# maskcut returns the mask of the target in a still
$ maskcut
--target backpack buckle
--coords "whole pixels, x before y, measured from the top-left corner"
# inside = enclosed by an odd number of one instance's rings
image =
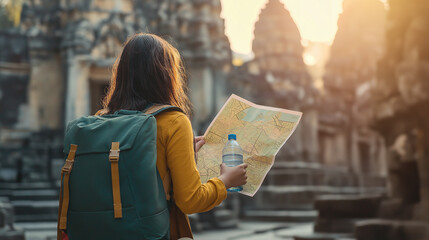
[[[67,159],[65,164],[62,169],[63,172],[69,174],[71,172],[73,164],[74,161],[72,160]]]
[[[118,162],[119,158],[119,154],[120,150],[119,149],[115,150],[111,149],[110,152],[109,157],[109,161],[112,162]]]

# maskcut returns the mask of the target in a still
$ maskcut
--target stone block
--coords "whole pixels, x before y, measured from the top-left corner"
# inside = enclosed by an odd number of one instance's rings
[[[322,172],[318,172],[314,173],[312,177],[313,181],[313,185],[334,186],[340,187],[343,186],[357,186],[357,182],[355,176],[344,172],[338,171],[324,171]]]
[[[376,219],[357,222],[355,230],[355,235],[357,240],[425,240],[429,239],[429,223],[425,222],[409,221],[399,221]]]
[[[401,219],[405,220],[410,219],[413,217],[414,206],[412,205],[407,205],[403,203],[402,199],[396,198],[389,198],[391,199],[386,199],[381,202],[378,213],[378,217],[384,219]]]
[[[243,216],[245,219],[262,221],[279,222],[294,222],[292,223],[301,222],[313,222],[317,217],[317,211],[311,210],[246,210]]]
[[[375,176],[367,176],[363,175],[359,177],[359,185],[363,187],[386,187],[387,185],[387,180],[385,177]]]
[[[349,219],[339,218],[324,218],[318,217],[315,224],[314,229],[315,232],[322,233],[353,233],[356,222],[363,220],[364,219],[355,219],[347,218]]]
[[[294,185],[298,186],[305,185],[311,185],[311,173],[309,170],[297,169],[274,169],[268,174],[267,179],[267,183],[270,185]]]
[[[323,218],[375,218],[381,201],[383,198],[378,195],[367,195],[369,196],[361,195],[321,195],[323,196],[318,196],[315,202],[315,207],[319,212],[319,216]]]

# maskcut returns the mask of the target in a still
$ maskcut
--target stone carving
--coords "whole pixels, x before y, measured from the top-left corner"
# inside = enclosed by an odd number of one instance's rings
[[[183,57],[188,73],[188,84],[191,99],[194,104],[195,114],[192,118],[194,127],[202,132],[224,101],[226,80],[231,64],[231,52],[228,40],[224,32],[224,21],[220,17],[220,0],[209,1],[181,0],[170,1],[148,0],[137,1],[127,0],[68,0],[42,1],[23,0],[23,9],[20,30],[11,35],[0,32],[0,45],[6,46],[10,43],[15,46],[0,52],[0,88],[1,96],[0,105],[7,113],[0,116],[1,146],[0,151],[1,159],[8,159],[9,152],[3,150],[3,146],[11,144],[13,148],[24,149],[26,141],[47,144],[44,154],[40,154],[40,159],[31,159],[42,172],[37,174],[44,177],[57,165],[52,159],[63,156],[49,156],[53,152],[61,152],[63,147],[50,145],[48,136],[44,136],[39,139],[32,136],[36,132],[50,132],[61,140],[66,122],[80,116],[92,114],[100,107],[99,103],[110,78],[110,70],[124,43],[129,36],[137,32],[148,32],[160,35],[177,47]],[[55,221],[56,206],[50,206],[46,221]],[[48,181],[44,178],[23,176],[23,182],[33,179]],[[24,168],[33,168],[24,161]],[[20,211],[20,219],[26,219]],[[20,121],[19,119],[28,119],[31,121]],[[49,176],[49,182],[55,179]]]
[[[371,89],[372,93],[370,113],[373,128],[381,134],[389,147],[388,161],[390,192],[390,198],[382,203],[381,212],[386,220],[372,220],[359,223],[356,229],[356,236],[358,240],[379,239],[399,239],[403,240],[425,239],[429,238],[428,226],[429,216],[429,183],[428,178],[429,162],[427,138],[429,134],[427,126],[429,119],[428,111],[429,101],[428,69],[429,51],[427,47],[428,35],[427,25],[429,21],[426,13],[429,9],[429,4],[425,1],[393,1],[389,2],[388,27],[386,31],[384,53],[378,65],[377,78]]]
[[[100,24],[97,28],[96,36],[98,36],[96,40],[94,40],[94,47],[92,50],[92,56],[97,59],[108,59],[115,58],[119,55],[122,48],[122,44],[127,40],[127,37],[132,35],[134,31],[133,27],[130,24],[122,23],[118,16],[115,16],[107,21]]]
[[[83,20],[78,20],[74,22],[67,23],[65,27],[64,35],[61,43],[61,47],[65,49],[69,48],[73,50],[77,54],[87,54],[91,51],[95,39],[95,35],[93,27],[88,20],[82,19]]]

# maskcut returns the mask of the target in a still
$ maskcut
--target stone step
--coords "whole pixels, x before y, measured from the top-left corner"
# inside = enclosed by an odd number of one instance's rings
[[[273,169],[320,169],[324,166],[322,164],[315,162],[294,161],[275,161],[273,165]]]
[[[345,186],[352,186],[359,187],[357,186],[368,187],[386,187],[386,180],[384,177],[374,176],[363,176],[340,171],[321,169],[286,169],[272,169],[267,176],[265,183],[265,185],[275,185],[281,186],[294,185],[303,186],[307,185],[324,186],[336,186],[340,187]]]
[[[245,210],[243,216],[244,219],[263,221],[270,221],[293,222],[313,222],[317,217],[317,211],[309,210],[296,211],[292,210]]]
[[[376,195],[322,195],[317,197],[314,205],[315,209],[319,211],[319,217],[324,218],[340,218],[338,219],[347,218],[375,218],[378,212],[379,207],[382,200],[383,200],[383,196],[375,194]]]
[[[201,226],[201,229],[207,230],[208,229],[220,229],[235,228],[238,226],[239,220],[232,210],[227,209],[226,210],[224,202],[209,212],[199,213],[198,216],[198,221]]]
[[[58,201],[56,200],[39,201],[23,200],[16,200],[12,201],[15,211],[15,218],[17,222],[24,222],[33,221],[37,222],[44,221],[56,221],[58,216]]]
[[[349,233],[349,234],[353,233],[355,228],[355,224],[359,221],[365,220],[367,219],[346,218],[324,218],[318,217],[315,224],[314,229],[315,232],[322,233]]]
[[[21,183],[9,182],[0,182],[0,190],[13,190],[18,189],[25,190],[44,189],[53,189],[59,188],[56,184],[52,185],[51,183],[47,182],[25,182]]]
[[[425,240],[429,239],[429,222],[409,221],[397,221],[393,220],[373,219],[370,220],[361,221],[356,224],[355,235],[357,240]]]
[[[318,170],[308,169],[274,169],[267,175],[267,182],[269,185],[288,186],[286,185],[299,186],[305,186],[309,185],[320,186],[358,186],[358,179],[354,176],[346,173],[340,172],[331,172]]]
[[[57,240],[56,236],[57,232],[56,230],[57,226],[57,222],[56,221],[54,222],[50,221],[48,222],[23,222],[15,223],[15,226],[25,231],[26,239],[27,240]]]
[[[302,235],[294,236],[294,240],[354,240],[350,234],[329,234],[313,233],[315,234],[306,235]]]
[[[257,194],[252,198],[245,196],[240,197],[245,209],[275,210],[308,210],[313,209],[313,205],[317,197],[317,196],[329,194],[349,194],[374,193],[379,194],[384,192],[386,188],[367,188],[347,187],[317,186],[312,185],[310,186],[262,186]]]
[[[48,221],[46,222],[35,222],[29,223],[25,222],[15,223],[14,225],[19,228],[24,230],[25,231],[37,231],[52,230],[56,230],[57,226],[57,222],[55,221]]]
[[[3,240],[25,240],[25,234],[23,230],[13,230],[5,228],[6,229],[0,229],[0,239]]]
[[[9,198],[11,200],[58,200],[59,196],[59,191],[54,189],[40,189],[30,190],[24,189],[26,190],[0,190],[0,196],[5,196]]]

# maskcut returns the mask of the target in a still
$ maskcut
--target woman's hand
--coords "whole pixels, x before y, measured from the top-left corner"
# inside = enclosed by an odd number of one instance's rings
[[[227,167],[223,162],[220,167],[221,168],[220,172],[221,174],[218,178],[224,183],[226,188],[241,186],[246,184],[247,183],[247,179],[246,168],[249,166],[245,163],[244,163],[234,167]]]
[[[194,140],[195,142],[195,151],[198,152],[201,147],[205,144],[205,141],[203,136],[197,136],[197,138],[196,136]]]

